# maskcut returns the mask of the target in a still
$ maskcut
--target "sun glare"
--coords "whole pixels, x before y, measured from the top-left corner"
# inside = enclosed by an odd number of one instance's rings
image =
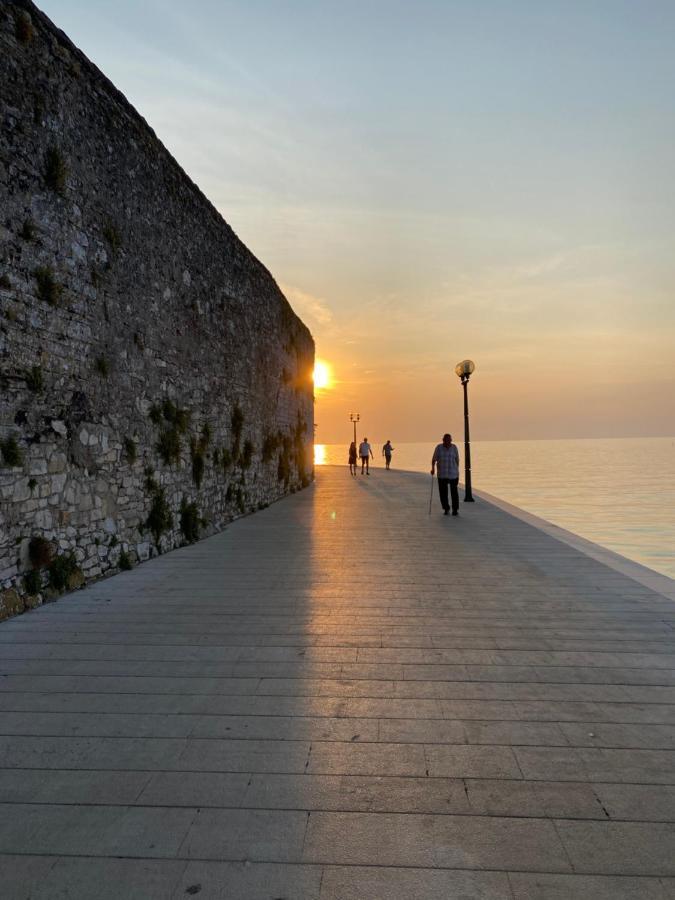
[[[317,389],[322,389],[330,387],[330,370],[328,364],[320,360],[316,360],[313,374],[314,386]]]

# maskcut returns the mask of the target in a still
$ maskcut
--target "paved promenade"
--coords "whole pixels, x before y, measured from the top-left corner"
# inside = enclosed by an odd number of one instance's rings
[[[437,502],[428,518],[429,477],[382,471],[352,480],[346,469],[320,469],[315,486],[228,528],[226,532],[0,625],[0,895],[3,900],[205,898],[236,900],[580,900],[673,900],[675,895],[675,603],[486,502],[462,505],[460,518],[442,517]]]

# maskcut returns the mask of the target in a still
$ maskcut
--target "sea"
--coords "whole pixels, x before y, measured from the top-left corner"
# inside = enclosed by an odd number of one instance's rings
[[[471,443],[473,492],[484,491],[663,574],[675,579],[675,437],[639,438],[479,441]],[[434,443],[393,443],[392,468],[429,473]],[[346,474],[348,442],[341,444],[315,444],[315,465],[345,465]],[[372,442],[376,469],[385,467],[380,446]],[[458,446],[463,457],[462,442]]]

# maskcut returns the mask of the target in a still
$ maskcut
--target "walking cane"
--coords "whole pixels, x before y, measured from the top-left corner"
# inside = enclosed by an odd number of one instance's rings
[[[433,495],[433,472],[431,475],[431,489],[430,493],[429,510],[429,517],[431,514]]]

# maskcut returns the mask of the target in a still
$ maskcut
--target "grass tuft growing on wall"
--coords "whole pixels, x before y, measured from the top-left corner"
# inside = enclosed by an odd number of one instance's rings
[[[254,446],[251,440],[247,439],[244,444],[240,457],[240,464],[243,469],[246,469],[250,467],[252,462],[255,450]]]
[[[167,399],[163,401],[161,408],[161,416],[163,416],[164,420],[173,425],[180,434],[185,434],[189,426],[190,420],[190,414],[188,410],[180,408],[171,400]]]
[[[24,589],[27,594],[34,596],[40,592],[42,588],[42,577],[39,571],[35,570],[31,570],[23,575],[23,579]]]
[[[68,174],[68,167],[64,157],[58,147],[52,145],[47,151],[45,158],[45,167],[44,176],[47,187],[56,193],[63,194],[65,191]]]
[[[181,438],[189,428],[190,414],[188,410],[180,408],[170,399],[165,399],[161,404],[156,403],[151,406],[149,412],[149,417],[155,425],[162,426],[156,446],[157,451],[165,465],[170,465],[179,463],[182,449]]]
[[[222,468],[223,474],[227,474],[232,464],[232,455],[230,449],[223,447],[220,452],[220,465]]]
[[[165,490],[154,483],[154,489],[152,492],[152,501],[148,516],[146,520],[146,526],[155,539],[155,543],[159,546],[162,535],[173,527],[173,518],[170,507],[166,499]]]
[[[100,377],[104,378],[108,378],[110,371],[110,365],[107,359],[102,356],[96,358],[94,365],[94,368],[96,372]]]
[[[193,543],[199,540],[199,536],[202,525],[202,520],[196,502],[187,503],[187,498],[183,497],[180,510],[180,528],[185,540],[189,543]]]
[[[8,467],[17,467],[23,465],[23,456],[14,435],[11,435],[0,443],[0,451],[4,464]]]
[[[203,449],[201,443],[193,437],[190,442],[190,451],[192,466],[192,474],[195,485],[200,488],[203,480],[205,465],[205,458]]]
[[[26,385],[29,390],[34,393],[38,393],[42,391],[44,386],[43,381],[43,374],[40,366],[35,365],[26,373],[25,377]]]
[[[48,566],[49,582],[51,587],[55,590],[60,592],[76,586],[76,581],[81,575],[81,571],[78,566],[73,553],[56,556]]]
[[[26,241],[31,241],[35,239],[36,230],[34,222],[29,218],[25,219],[19,232],[19,237]]]
[[[31,43],[34,37],[35,33],[31,18],[27,12],[21,11],[15,16],[15,35],[20,44],[27,45]]]
[[[122,242],[120,233],[117,227],[112,221],[108,220],[105,224],[102,231],[104,238],[108,244],[113,254],[115,254],[119,251]]]
[[[29,543],[28,550],[29,559],[34,570],[44,568],[50,564],[54,555],[54,547],[52,543],[42,536],[38,535],[32,537]]]
[[[268,463],[273,459],[277,449],[278,449],[280,442],[278,436],[274,434],[269,433],[264,436],[262,447],[262,463]]]
[[[180,462],[181,446],[180,433],[176,427],[171,427],[161,431],[156,445],[156,449],[165,465],[171,465]]]
[[[52,269],[47,266],[37,267],[34,273],[36,281],[38,298],[49,305],[53,307],[57,305],[61,296],[63,288],[56,280]]]
[[[236,461],[239,456],[242,432],[244,423],[244,414],[239,405],[235,404],[231,414],[231,450],[232,458]]]
[[[133,465],[137,458],[137,447],[136,443],[132,437],[126,436],[123,440],[123,445],[124,453],[129,464]]]

